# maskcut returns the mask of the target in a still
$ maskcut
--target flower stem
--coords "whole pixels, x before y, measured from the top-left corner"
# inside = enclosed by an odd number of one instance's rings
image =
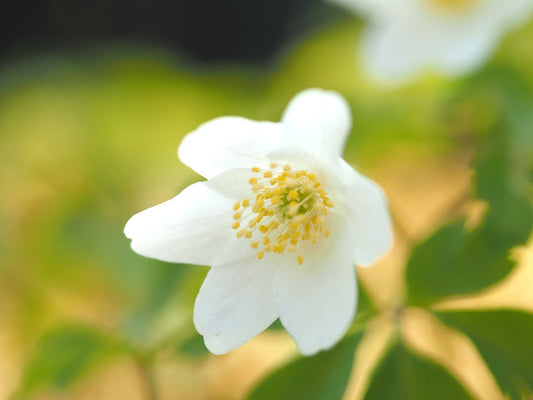
[[[135,360],[139,376],[139,378],[144,389],[144,397],[148,400],[159,400],[155,379],[154,372],[151,364],[149,364],[143,359],[137,359]]]

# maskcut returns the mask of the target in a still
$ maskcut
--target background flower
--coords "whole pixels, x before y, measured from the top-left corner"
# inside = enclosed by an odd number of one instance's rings
[[[389,80],[399,80],[412,77],[432,68],[449,75],[465,74],[481,67],[494,52],[502,37],[507,31],[527,20],[533,9],[533,0],[511,0],[504,3],[498,0],[461,0],[453,1],[431,0],[379,0],[375,1],[359,0],[331,0],[354,10],[364,16],[368,23],[363,39],[362,54],[369,71],[379,77]]]

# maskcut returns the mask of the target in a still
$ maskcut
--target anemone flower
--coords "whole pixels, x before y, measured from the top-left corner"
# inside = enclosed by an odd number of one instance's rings
[[[279,123],[253,121],[238,117],[222,117],[209,121],[185,137],[178,150],[180,160],[208,180],[189,186],[172,199],[134,215],[127,223],[124,234],[132,240],[132,249],[139,254],[164,261],[207,265],[211,267],[196,299],[194,309],[194,324],[211,353],[222,354],[244,344],[264,330],[278,318],[295,341],[301,353],[308,355],[331,347],[342,338],[354,317],[357,300],[356,265],[369,266],[391,246],[392,228],[386,200],[382,191],[374,182],[355,171],[340,157],[351,126],[351,114],[346,101],[336,93],[312,88],[299,94],[291,101]]]

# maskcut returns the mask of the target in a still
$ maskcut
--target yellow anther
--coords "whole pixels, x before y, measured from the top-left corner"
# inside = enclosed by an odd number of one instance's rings
[[[292,220],[289,224],[289,228],[292,230],[296,230],[300,227],[301,223],[300,222],[296,220]]]
[[[330,236],[330,232],[331,231],[327,230],[323,232],[325,238],[326,236],[326,238]]]
[[[290,236],[289,233],[284,233],[284,234],[279,236],[277,240],[278,242],[282,242],[288,240]]]
[[[263,170],[258,167],[252,167],[252,171],[260,175],[249,178],[248,182],[251,187],[252,195],[233,205],[234,217],[232,228],[238,230],[237,237],[252,238],[257,236],[259,240],[252,241],[251,247],[257,251],[257,259],[263,259],[265,252],[272,252],[276,254],[296,251],[302,246],[300,242],[312,239],[312,243],[317,243],[322,236],[327,237],[330,231],[322,231],[328,209],[333,206],[325,190],[321,185],[316,175],[304,170],[293,170],[290,164],[285,164],[280,172],[277,163],[270,163],[271,170]],[[303,265],[303,255],[298,255],[298,264]],[[243,212],[245,207],[249,207],[247,212]],[[239,229],[242,224],[247,229]]]
[[[319,213],[323,211],[324,209],[324,205],[320,203],[317,202],[313,204],[313,208],[315,211]],[[244,202],[243,203],[244,205]]]
[[[298,214],[298,211],[300,207],[299,204],[293,201],[289,205],[289,213],[288,211],[289,216],[294,216]]]

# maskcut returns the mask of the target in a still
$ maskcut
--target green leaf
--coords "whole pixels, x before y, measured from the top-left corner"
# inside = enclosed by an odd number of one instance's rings
[[[488,202],[489,209],[482,223],[471,232],[466,231],[463,219],[445,226],[413,250],[406,269],[408,304],[426,305],[446,297],[473,293],[491,286],[507,276],[517,264],[509,258],[509,252],[513,247],[525,244],[533,227],[533,213],[528,194],[530,183],[527,177],[528,163],[522,163],[513,150],[508,136],[500,133],[492,136],[481,152],[476,163],[476,187],[478,196]]]
[[[358,284],[358,298],[356,314],[354,324],[359,324],[367,321],[378,313],[378,310],[369,293],[366,287],[359,281]]]
[[[473,399],[463,386],[443,367],[410,351],[399,340],[387,352],[375,369],[368,388],[364,398],[366,400],[451,400]]]
[[[510,395],[512,399],[521,399],[531,397],[533,390],[533,314],[515,310],[484,310],[482,311],[464,311],[442,312],[436,313],[437,317],[450,326],[461,331],[469,337],[475,345],[491,370],[496,380],[504,393]]]
[[[105,359],[117,351],[117,347],[113,340],[103,334],[88,327],[74,326],[69,326],[50,331],[41,338],[34,355],[25,366],[21,384],[15,398],[26,398],[38,390],[46,388],[65,389],[101,361]]]
[[[178,353],[191,357],[197,358],[205,356],[210,354],[205,345],[203,337],[200,334],[196,333],[178,347]]]
[[[317,400],[329,400],[342,399],[351,372],[355,349],[362,337],[363,332],[361,331],[344,339],[332,349],[310,357],[299,357],[276,371],[270,375],[255,387],[247,398],[249,400],[292,400],[296,399]]]

